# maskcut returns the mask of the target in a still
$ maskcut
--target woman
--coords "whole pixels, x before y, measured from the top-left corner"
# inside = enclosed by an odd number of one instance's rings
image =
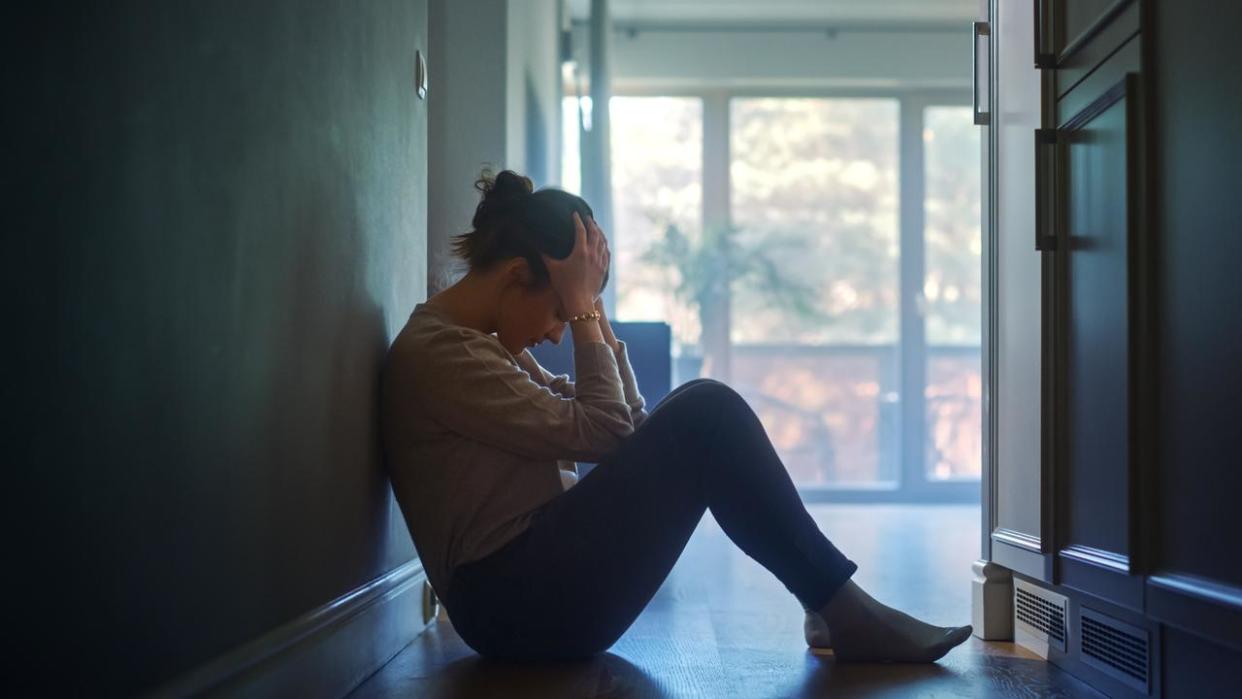
[[[470,232],[455,238],[455,252],[470,264],[463,279],[417,306],[391,348],[383,379],[384,442],[394,489],[425,570],[461,637],[481,655],[527,659],[584,657],[603,651],[616,641],[653,597],[708,508],[731,540],[780,579],[806,610],[805,637],[813,648],[831,648],[839,660],[932,662],[970,636],[971,627],[935,627],[878,603],[849,579],[857,567],[827,540],[810,517],[758,419],[741,397],[721,381],[694,380],[675,389],[649,413],[637,389],[624,342],[615,338],[598,297],[607,282],[609,247],[585,200],[554,188],[533,192],[531,180],[506,170],[475,183],[482,193]],[[567,326],[572,328],[576,381],[546,372],[526,349],[545,340],[559,343]],[[598,466],[566,490],[559,474],[577,459]]]

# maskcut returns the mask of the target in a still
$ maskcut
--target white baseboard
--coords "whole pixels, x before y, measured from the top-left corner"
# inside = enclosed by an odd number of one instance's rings
[[[424,606],[425,571],[417,558],[375,580],[209,662],[151,693],[157,697],[176,697],[192,695],[331,697],[343,697],[400,651],[434,619],[434,612],[426,617]]]
[[[975,635],[984,640],[1012,640],[1014,635],[1013,618],[1013,581],[1011,571],[993,562],[978,559],[973,565],[972,598],[972,623]]]

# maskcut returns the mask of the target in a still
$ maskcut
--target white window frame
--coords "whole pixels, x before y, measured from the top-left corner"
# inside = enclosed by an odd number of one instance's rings
[[[834,88],[812,89],[788,88],[683,88],[628,85],[614,89],[610,97],[680,97],[701,99],[703,112],[702,221],[726,224],[731,220],[730,181],[730,101],[737,98],[880,98],[897,100],[899,112],[899,187],[900,293],[898,358],[900,409],[898,434],[901,441],[899,476],[895,485],[857,486],[799,486],[800,493],[806,502],[979,502],[981,479],[932,480],[927,477],[925,446],[927,423],[925,398],[927,353],[925,322],[919,309],[925,271],[924,238],[925,152],[923,138],[925,108],[939,106],[972,106],[970,90],[915,88]],[[988,258],[986,239],[981,261]],[[987,197],[987,187],[981,187],[981,197]]]

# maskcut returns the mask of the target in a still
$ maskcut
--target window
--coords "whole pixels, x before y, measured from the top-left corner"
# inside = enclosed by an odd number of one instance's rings
[[[968,96],[910,91],[881,94],[785,96],[732,94],[717,91],[681,96],[614,96],[610,102],[615,271],[618,320],[665,320],[674,330],[675,384],[696,377],[705,358],[727,337],[723,376],[756,411],[806,499],[977,499],[982,457],[980,133],[972,124]],[[689,247],[733,250],[724,266],[707,267],[733,280],[714,295],[685,292],[706,277],[689,255],[670,265],[649,253],[669,241],[670,230],[683,236]],[[578,180],[577,100],[565,100],[565,187]],[[729,184],[724,201],[704,200],[704,180]],[[718,230],[704,230],[704,217],[730,222]],[[719,162],[727,172],[704,172],[704,162]],[[724,334],[704,329],[725,317]]]
[[[614,271],[618,305],[615,315],[620,321],[667,321],[672,327],[675,355],[680,355],[683,346],[698,344],[700,331],[697,311],[674,291],[681,281],[678,270],[644,261],[643,255],[655,240],[663,239],[670,224],[691,236],[697,235],[702,216],[702,100],[694,97],[620,97],[610,100],[612,184],[613,196],[613,230],[608,233],[614,257]],[[578,107],[577,97],[563,98],[563,189],[574,192],[581,191]]]
[[[674,291],[681,280],[678,270],[643,261],[643,254],[655,241],[664,237],[670,224],[690,235],[696,235],[702,216],[702,101],[695,98],[667,97],[613,97],[610,105],[613,208],[613,243],[617,289],[617,319],[629,321],[661,320],[670,323],[677,346],[698,343],[700,330],[697,314],[690,303],[678,298]]]
[[[736,98],[730,104],[730,192],[732,220],[740,237],[765,256],[813,307],[809,313],[762,291],[753,280],[736,285],[732,298],[732,383],[758,413],[797,484],[805,486],[854,486],[895,485],[899,479],[895,402],[899,318],[898,245],[898,102],[894,99]]]
[[[924,208],[925,272],[923,290],[926,308],[927,367],[926,371],[927,447],[925,466],[930,480],[979,479],[982,470],[981,279],[982,269],[980,131],[972,124],[969,106],[931,106],[924,110],[925,187]]]

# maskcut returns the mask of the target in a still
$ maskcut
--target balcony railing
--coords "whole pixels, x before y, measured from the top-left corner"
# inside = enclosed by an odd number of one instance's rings
[[[899,387],[899,353],[897,345],[808,345],[734,345],[732,352],[730,384],[743,395],[759,417],[796,484],[805,492],[843,493],[847,491],[872,492],[877,500],[887,493],[911,494],[954,490],[967,499],[977,487],[982,465],[980,348],[976,346],[931,346],[926,355],[924,402],[926,418],[922,466],[913,471],[901,464],[903,436]],[[698,376],[697,361],[685,354],[676,360],[675,385]]]

